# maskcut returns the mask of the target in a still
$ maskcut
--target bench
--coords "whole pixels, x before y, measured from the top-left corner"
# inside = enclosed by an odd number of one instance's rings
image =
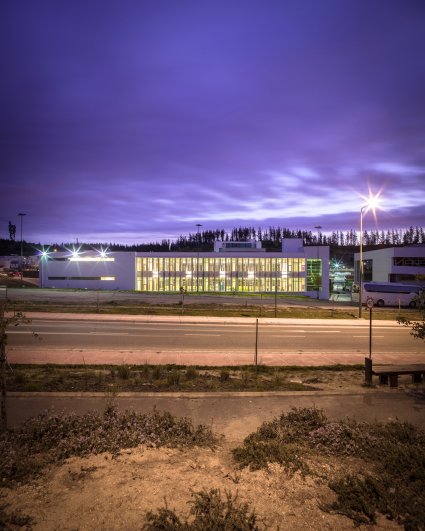
[[[412,383],[420,384],[420,383],[424,382],[425,376],[425,365],[386,365],[372,366],[372,360],[369,358],[365,358],[365,379],[367,384],[372,384],[372,377],[374,375],[379,377],[379,384],[386,385],[389,383],[390,387],[398,387],[398,377],[402,375],[412,375]]]

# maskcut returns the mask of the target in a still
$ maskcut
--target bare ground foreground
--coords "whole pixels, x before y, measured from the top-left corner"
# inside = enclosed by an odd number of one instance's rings
[[[365,462],[354,458],[323,457],[310,462],[312,473],[304,477],[299,472],[289,476],[279,465],[270,465],[268,470],[253,471],[239,468],[233,458],[231,450],[242,443],[246,431],[241,426],[242,419],[234,419],[224,425],[216,422],[216,431],[224,435],[216,449],[198,448],[185,450],[142,446],[122,451],[116,457],[106,453],[85,458],[71,458],[61,465],[48,468],[38,479],[26,484],[19,484],[13,489],[1,488],[1,504],[11,523],[5,529],[60,530],[134,530],[143,528],[146,513],[167,505],[182,517],[188,517],[192,493],[219,487],[223,495],[226,490],[238,495],[240,502],[248,503],[251,510],[256,510],[258,528],[277,530],[331,530],[354,529],[353,521],[344,516],[323,510],[324,506],[335,500],[335,495],[328,485],[329,480],[337,478],[348,472],[365,469]],[[339,403],[344,400],[349,401],[354,389],[365,397],[373,391],[359,387],[359,374],[353,373],[354,382],[347,382],[347,374],[342,373],[343,385],[347,387],[347,395],[335,394],[334,400]],[[407,397],[405,418],[409,418],[408,407],[416,414],[420,409],[419,424],[424,425],[424,402]],[[362,525],[359,529],[400,529],[399,525],[379,515],[376,525]],[[407,396],[403,382],[399,390],[382,389],[382,398],[396,394]],[[270,419],[271,411],[250,420],[250,427],[258,427],[265,418]],[[341,391],[341,383],[336,378],[326,391]],[[208,414],[218,416],[222,402],[216,400],[217,410]],[[173,414],[178,413],[178,405],[174,404]]]
[[[334,495],[327,486],[325,477],[347,471],[347,463],[334,462],[328,458],[326,462],[316,463],[316,476],[303,478],[298,474],[288,477],[278,465],[271,466],[268,471],[237,470],[231,457],[229,444],[224,443],[218,450],[200,449],[181,451],[174,449],[140,447],[136,449],[124,451],[116,458],[103,454],[84,459],[71,458],[62,466],[49,470],[43,478],[29,485],[25,485],[6,493],[3,503],[9,503],[8,511],[15,511],[33,518],[35,530],[134,530],[143,528],[145,512],[164,506],[164,501],[181,516],[188,515],[191,492],[214,488],[226,489],[239,494],[240,501],[249,503],[251,509],[255,509],[260,529],[319,530],[353,529],[353,522],[346,517],[322,511],[319,505],[333,501]],[[399,529],[397,525],[381,517],[376,526],[362,526],[363,529]]]

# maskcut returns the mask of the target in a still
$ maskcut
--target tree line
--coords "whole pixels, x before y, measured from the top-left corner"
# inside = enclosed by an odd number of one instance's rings
[[[215,241],[247,241],[252,240],[261,241],[264,248],[269,249],[281,248],[283,239],[298,238],[303,239],[305,245],[321,245],[335,247],[354,247],[359,246],[359,236],[357,232],[352,230],[346,231],[334,231],[330,234],[319,231],[292,230],[287,228],[271,226],[265,229],[250,227],[244,227],[234,228],[230,231],[220,230],[209,230],[191,233],[187,236],[181,236],[174,242],[170,243],[170,250],[174,251],[185,250],[196,250],[199,246],[200,250],[212,250]],[[363,243],[365,247],[376,246],[389,247],[425,243],[425,232],[423,228],[418,226],[405,229],[393,229],[385,231],[363,231]]]
[[[233,228],[230,232],[222,229],[200,231],[179,236],[175,241],[167,239],[157,242],[133,244],[128,245],[113,243],[52,243],[49,247],[50,251],[63,251],[75,249],[82,251],[93,249],[107,249],[111,251],[144,252],[207,251],[213,251],[215,241],[245,241],[252,240],[261,241],[264,248],[268,250],[276,250],[281,248],[283,239],[296,238],[302,238],[305,245],[327,245],[334,249],[354,248],[359,246],[359,234],[355,231],[335,231],[328,233],[301,230],[294,230],[282,227],[270,226],[266,228],[242,227]],[[385,231],[363,231],[363,244],[365,249],[370,248],[389,247],[416,244],[425,244],[425,232],[423,228],[411,226],[407,229],[393,229]],[[0,239],[0,256],[14,255],[20,255],[20,242],[11,238],[7,239]],[[23,252],[25,256],[33,255],[47,246],[23,241]]]

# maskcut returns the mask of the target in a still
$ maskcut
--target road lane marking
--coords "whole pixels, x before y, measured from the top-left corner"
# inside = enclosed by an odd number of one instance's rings
[[[121,336],[125,335],[126,336],[131,335],[127,332],[102,332],[92,331],[87,333],[90,335],[94,335],[109,336]]]
[[[267,337],[280,338],[284,339],[287,338],[305,338],[308,336],[304,335],[267,335]]]
[[[351,336],[354,338],[368,338],[371,336],[367,335],[363,335],[359,336]],[[373,339],[378,338],[385,338],[385,336],[383,336],[372,334],[372,337]]]
[[[196,336],[207,337],[205,336],[212,337],[221,337],[221,334],[212,334],[194,333],[186,333],[182,335],[189,336]]]
[[[23,334],[32,335],[36,333],[42,336],[51,335],[80,335],[84,336],[91,335],[97,335],[118,336],[129,335],[129,333],[125,333],[103,332],[50,332],[44,331],[40,332],[26,331],[11,331],[7,334],[18,334],[25,335]]]

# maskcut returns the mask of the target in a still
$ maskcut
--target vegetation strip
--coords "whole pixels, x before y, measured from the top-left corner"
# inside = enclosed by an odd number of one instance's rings
[[[107,393],[130,392],[150,392],[179,391],[186,392],[293,391],[316,391],[321,389],[320,384],[337,377],[339,373],[353,373],[358,376],[359,386],[362,382],[363,365],[337,365],[313,367],[286,366],[278,367],[259,366],[223,367],[188,366],[172,365],[138,365],[134,366],[124,365],[119,366],[107,365],[19,365],[13,364],[7,374],[6,384],[8,392],[103,392]]]
[[[251,296],[256,300],[256,304],[249,304],[249,297],[244,303],[239,302],[227,301],[227,297],[220,294],[223,299],[222,303],[203,302],[197,303],[186,300],[183,305],[176,295],[176,303],[150,303],[139,300],[138,293],[133,293],[135,299],[121,300],[114,300],[112,293],[110,301],[88,301],[74,302],[63,299],[58,302],[53,302],[44,300],[26,301],[8,301],[7,307],[10,312],[19,312],[67,313],[117,315],[153,315],[182,316],[251,317],[321,319],[345,319],[350,320],[359,318],[355,307],[348,309],[339,307],[340,303],[334,303],[328,307],[315,307],[316,301],[311,301],[311,305],[301,305],[295,300],[292,306],[286,306],[280,302],[288,299],[280,295],[276,298],[280,301],[275,310],[273,297],[264,298],[262,303],[258,303],[258,295]],[[395,321],[399,318],[407,320],[417,320],[422,316],[418,310],[389,308],[374,308],[373,320],[390,320]],[[368,320],[368,313],[365,311],[364,319]],[[197,298],[196,294],[189,297]],[[159,300],[162,295],[158,295]]]

